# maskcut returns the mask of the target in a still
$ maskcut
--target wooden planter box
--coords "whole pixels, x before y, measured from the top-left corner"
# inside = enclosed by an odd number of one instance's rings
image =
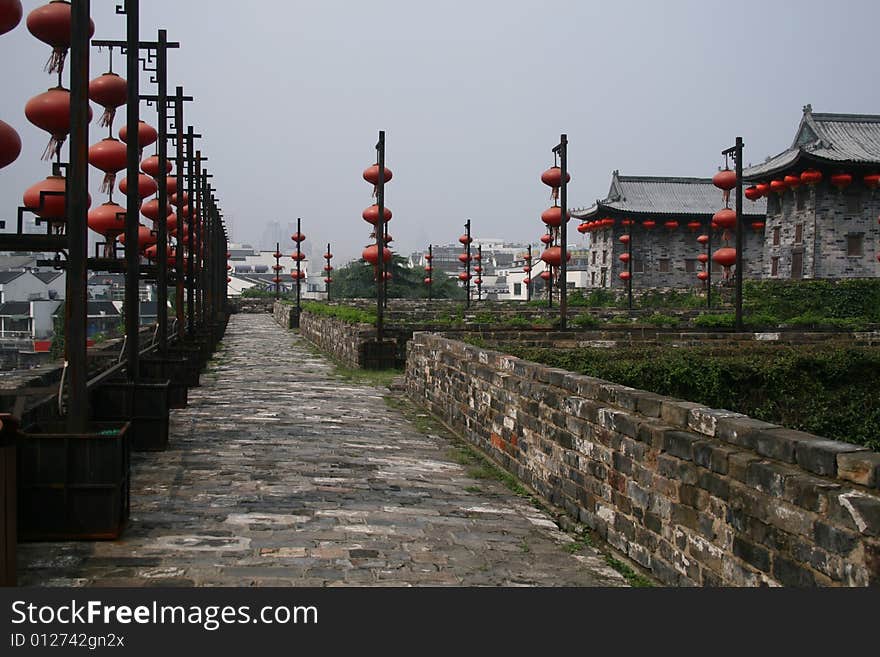
[[[92,422],[85,433],[67,433],[63,422],[48,422],[29,426],[18,435],[18,532],[20,541],[118,539],[122,533],[129,519],[130,488],[130,450],[128,434],[129,424],[117,422]]]
[[[145,380],[134,383],[122,380],[111,380],[96,387],[91,393],[90,403],[92,411],[92,420],[105,421],[131,422],[128,433],[131,449],[135,451],[160,451],[167,449],[169,437],[169,402],[170,384],[168,380],[158,381]]]
[[[168,406],[173,409],[186,408],[188,401],[188,389],[199,385],[199,365],[197,357],[187,357],[170,354],[165,357],[158,356],[142,357],[140,361],[140,371],[145,379],[154,380],[168,380],[170,384]]]

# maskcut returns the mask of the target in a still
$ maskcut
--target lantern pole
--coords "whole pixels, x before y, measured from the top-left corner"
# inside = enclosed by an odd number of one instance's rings
[[[465,281],[466,285],[466,308],[470,308],[471,297],[470,284],[471,235],[471,221],[469,218],[465,224],[465,229],[467,238],[466,241],[466,260],[465,265],[466,277]]]
[[[276,261],[276,265],[274,269],[275,273],[275,301],[279,300],[280,296],[280,273],[281,269],[280,262],[280,242],[276,242],[276,250],[274,256]]]
[[[560,240],[561,254],[560,277],[560,329],[565,331],[567,324],[567,199],[567,146],[568,142],[566,133],[560,136],[560,143],[552,150],[560,156],[561,182],[560,197],[561,211]]]
[[[433,274],[433,259],[432,246],[433,245],[429,244],[429,251],[428,266],[432,268],[428,273],[428,297],[429,301],[432,300]]]
[[[736,137],[735,146],[722,152],[723,155],[732,155],[735,163],[736,182],[735,191],[736,225],[736,256],[735,287],[735,325],[737,331],[743,332],[742,302],[743,258],[742,200],[743,195],[742,182],[742,153],[744,144],[741,137]]]
[[[125,319],[127,376],[129,381],[136,381],[139,376],[139,251],[139,211],[140,205],[139,182],[139,156],[140,152],[139,133],[139,0],[126,0],[125,5],[127,28],[126,60],[127,64],[127,177],[125,243],[126,281],[125,292]]]
[[[325,258],[327,262],[327,268],[325,277],[326,293],[327,301],[330,301],[330,281],[332,269],[331,268],[331,243],[327,243],[327,251],[325,255]]]
[[[185,205],[184,200],[186,176],[185,171],[184,142],[184,111],[183,107],[184,100],[192,100],[183,95],[183,87],[177,86],[174,98],[174,124],[175,132],[177,193],[178,197],[177,212],[177,228],[175,260],[176,264],[176,289],[175,293],[177,326],[177,333],[179,340],[184,337],[186,328],[185,323],[184,293],[187,271],[184,267],[184,242],[183,231],[185,219],[182,215]]]
[[[377,258],[377,318],[376,322],[377,340],[381,345],[383,338],[385,301],[384,296],[385,289],[384,285],[385,271],[384,253],[385,243],[384,239],[386,226],[384,214],[385,152],[385,131],[380,129],[378,141],[375,146],[377,153],[378,177],[376,188],[378,212],[376,228]]]
[[[67,375],[68,412],[66,421],[68,433],[80,433],[85,431],[89,413],[89,404],[87,388],[87,348],[86,344],[88,235],[87,231],[88,191],[88,138],[89,108],[88,97],[90,0],[81,0],[72,4],[71,11],[70,78],[70,137],[67,191],[69,202],[66,231],[69,252],[67,266],[65,317],[65,363]]]
[[[296,325],[298,328],[301,314],[301,239],[302,235],[301,230],[301,218],[297,217],[297,231],[296,250],[297,254],[296,263],[296,270],[297,274],[296,279]]]
[[[186,159],[187,171],[188,201],[179,208],[182,215],[185,207],[187,217],[180,216],[180,224],[185,221],[188,228],[186,240],[187,244],[186,284],[187,290],[187,334],[192,338],[195,334],[195,318],[196,314],[194,244],[195,239],[194,210],[196,203],[195,193],[198,175],[195,161],[194,144],[195,134],[192,126],[188,126],[186,135],[187,151]]]
[[[713,229],[711,216],[707,222],[707,235],[706,254],[708,258],[707,263],[707,309],[711,309],[712,299],[712,261],[711,257],[712,253],[712,235]]]
[[[167,87],[167,51],[168,43],[166,30],[160,29],[158,33],[158,45],[156,51],[156,65],[158,128],[158,157],[159,161],[158,180],[158,191],[159,219],[157,223],[157,303],[158,345],[159,353],[164,355],[167,351],[168,341],[167,331],[168,327],[167,301],[168,295],[168,256],[167,209],[168,205],[167,186],[167,118],[168,110]]]
[[[527,264],[530,270],[527,276],[530,282],[526,285],[527,297],[527,302],[531,302],[532,276],[532,245],[530,243],[527,250],[528,255]]]

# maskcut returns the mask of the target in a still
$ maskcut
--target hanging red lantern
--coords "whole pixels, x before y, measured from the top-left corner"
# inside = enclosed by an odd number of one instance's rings
[[[292,252],[291,258],[295,261],[302,261],[306,259],[306,256],[302,251]]]
[[[726,169],[716,173],[712,179],[713,184],[718,188],[726,192],[732,190],[736,185],[737,179],[735,171]]]
[[[612,218],[605,218],[601,220],[603,228],[604,227],[609,228],[614,226],[616,221]]]
[[[177,178],[174,176],[166,176],[166,192],[169,197],[170,202],[176,205],[174,198],[177,192]]]
[[[579,224],[577,228],[578,232],[582,233],[580,234],[585,234],[588,230],[590,225],[586,222],[582,222],[584,223]]]
[[[156,235],[146,226],[142,224],[139,224],[138,229],[138,237],[137,242],[139,251],[143,251],[150,245],[156,243],[157,239]],[[117,238],[121,244],[124,246],[126,241],[124,232]]]
[[[707,244],[709,240],[709,236],[705,234],[701,235],[697,237],[697,242],[701,244]]]
[[[800,176],[788,174],[783,179],[784,184],[789,188],[793,190],[797,189],[801,183]]]
[[[523,272],[526,273],[530,273],[532,269],[529,265],[527,265],[523,267]]]
[[[635,221],[631,219],[625,219],[621,220],[621,225],[625,227],[629,227],[634,225]]]
[[[770,185],[767,183],[759,183],[755,186],[761,197],[767,196],[770,191]]]
[[[482,279],[478,278],[474,280],[474,284],[478,286],[481,286],[482,284]]]
[[[4,168],[16,160],[20,153],[21,149],[21,141],[17,131],[4,121],[0,120],[0,169]]]
[[[459,280],[463,281],[463,282],[467,281],[471,279],[471,275],[469,273],[465,272],[461,272],[458,276]]]
[[[363,177],[366,181],[375,186],[379,185],[379,167],[377,162],[363,171]],[[384,182],[387,183],[392,179],[393,175],[392,171],[386,167],[384,169]]]
[[[144,250],[144,254],[147,259],[154,261],[157,259],[158,251],[158,244],[153,244]],[[166,248],[166,261],[174,260],[175,252],[172,246],[168,245]],[[231,265],[226,267],[228,271],[232,269]]]
[[[754,202],[761,198],[762,196],[757,186],[753,185],[744,190],[744,196],[749,200]]]
[[[331,277],[325,277],[324,280],[325,283],[329,284],[333,282],[333,278]]]
[[[375,266],[378,266],[378,249],[377,245],[373,244],[364,248],[362,252],[362,258],[367,262]],[[383,261],[387,263],[391,260],[392,256],[391,250],[387,248],[383,248]]]
[[[737,255],[736,249],[729,247],[722,247],[716,251],[712,256],[712,261],[724,267],[729,267],[735,264]]]
[[[140,151],[146,147],[156,142],[158,138],[158,134],[155,128],[154,128],[141,119],[138,123],[137,147]],[[119,139],[123,142],[127,143],[128,132],[128,125],[123,125],[119,131]]]
[[[141,200],[148,198],[157,192],[158,186],[154,179],[145,174],[139,174],[138,179],[138,195]],[[127,177],[120,179],[119,185],[119,189],[123,194],[127,195],[128,188],[127,181]]]
[[[305,235],[299,232],[296,232],[291,236],[291,240],[296,243],[301,243],[299,242],[305,241],[306,237]]]
[[[698,221],[692,221],[687,223],[687,227],[691,232],[695,232],[701,228],[702,224]]]
[[[463,254],[459,254],[458,259],[462,264],[469,262],[471,258],[465,253],[461,253]]]
[[[293,280],[299,281],[305,279],[305,272],[301,271],[292,271],[290,275]]]
[[[19,23],[23,14],[22,6],[20,0],[0,0],[0,35],[7,33],[16,27]]]
[[[227,277],[226,281],[227,283],[231,283],[232,279],[229,277]]]
[[[386,233],[384,237],[384,243],[387,244],[393,242],[393,238],[391,234]]]
[[[53,52],[45,68],[50,73],[62,72],[67,51],[70,46],[72,19],[70,3],[62,0],[53,0],[47,4],[32,10],[28,15],[26,22],[27,27],[31,34],[41,41],[53,47]],[[94,34],[94,23],[90,18],[89,40]]]
[[[280,277],[276,276],[271,279],[274,284],[278,285],[278,284],[282,283],[282,279]]]
[[[523,254],[522,255],[523,260],[527,261],[527,262],[531,260],[532,257],[531,254],[527,253]]]
[[[99,125],[105,127],[111,126],[115,116],[116,110],[127,102],[127,81],[113,72],[107,72],[90,81],[88,94],[90,100],[103,107],[104,111],[99,121]]]
[[[818,184],[824,178],[821,172],[815,169],[808,169],[801,173],[800,178],[801,182],[808,185],[812,186]]]
[[[278,272],[282,271],[283,270],[283,266],[278,264],[274,265],[272,265],[272,267],[273,271]]]
[[[142,204],[141,209],[141,214],[147,218],[155,222],[160,220],[160,215],[159,202],[158,198],[155,198]],[[165,217],[166,217],[173,213],[173,209],[170,205],[166,205],[166,210]]]
[[[427,273],[431,273],[433,271],[433,267],[430,265],[428,265],[424,267],[424,271]]]
[[[523,284],[528,285],[531,283],[531,279],[527,277],[523,279]],[[878,258],[880,258],[880,254],[878,254]]]
[[[105,173],[101,187],[101,193],[111,193],[115,184],[116,174],[126,168],[127,162],[127,147],[121,141],[108,137],[91,146],[88,152],[88,160],[90,164]]]
[[[712,220],[713,223],[718,226],[725,229],[733,229],[736,225],[737,216],[735,211],[729,208],[725,208],[715,213]]]
[[[472,242],[473,240],[469,235],[465,234],[464,234],[460,236],[458,241],[462,244],[466,245]]]
[[[549,233],[541,236],[540,240],[543,244],[548,245],[552,242],[552,237]]]
[[[838,173],[832,175],[830,179],[831,184],[838,188],[841,191],[847,187],[852,183],[852,175],[845,173]]]
[[[363,210],[362,215],[363,219],[374,226],[377,224],[379,216],[379,209],[377,204],[374,204]],[[383,207],[383,214],[386,223],[392,219],[392,211],[387,207]]]
[[[39,128],[49,133],[52,137],[43,154],[43,159],[50,159],[55,156],[70,131],[70,94],[68,90],[60,86],[48,90],[30,99],[25,106],[25,114],[28,120]],[[89,122],[92,115],[89,107]]]
[[[756,233],[763,230],[765,226],[765,223],[760,221],[755,221],[751,223],[752,230],[753,229]]]
[[[328,273],[333,271],[333,267],[329,265],[326,265],[323,269],[323,271],[328,272]]]
[[[557,188],[561,186],[562,182],[562,177],[561,168],[557,166],[553,166],[541,174],[541,179],[543,183],[553,188]],[[566,174],[566,183],[570,182],[571,176],[568,171]]]
[[[545,282],[550,280],[551,278],[551,274],[549,271],[545,270],[540,273],[540,278],[544,280]]]
[[[560,206],[552,206],[544,211],[541,216],[542,221],[549,226],[556,227],[561,226],[562,220],[562,211]],[[570,213],[567,218],[570,220]]]
[[[631,236],[627,234],[623,234],[618,238],[620,242],[624,244],[628,244],[631,240]]]
[[[480,265],[476,265],[474,268],[474,272],[478,274],[482,273],[483,269]]]
[[[561,266],[562,260],[562,252],[561,247],[555,246],[547,249],[541,254],[540,259],[549,265],[556,267]],[[567,252],[566,262],[571,260],[571,253]]]
[[[432,279],[429,277],[427,277],[423,279],[424,284],[429,285],[432,283]]]
[[[629,271],[623,271],[618,274],[619,278],[623,280],[624,281],[628,281],[631,279],[631,275]]]
[[[697,273],[697,277],[700,281],[704,281],[708,280],[709,276],[709,273],[705,271],[701,271]]]
[[[278,251],[276,251],[273,255],[274,258],[279,259],[283,257],[284,257],[283,254]]]
[[[650,230],[656,227],[656,221],[652,220],[646,220],[642,222],[642,227],[645,229]]]
[[[664,223],[664,227],[671,231],[672,231],[678,228],[679,224],[679,222],[675,220],[670,220],[665,222]]]
[[[628,252],[624,252],[619,255],[619,260],[624,263],[628,263],[630,261],[631,257],[629,253]]]
[[[700,263],[704,264],[709,261],[709,256],[705,253],[702,253],[698,254],[697,259]]]
[[[110,240],[114,239],[125,230],[125,208],[115,203],[107,202],[89,211],[87,217],[88,227],[92,230]]]
[[[40,181],[26,190],[23,196],[23,205],[41,218],[48,219],[66,219],[66,179],[61,176],[49,176],[44,180]],[[86,200],[89,208],[91,204],[91,198],[89,194]]]
[[[429,262],[433,260],[433,255],[431,254],[427,254],[424,256],[425,260]]]
[[[880,184],[880,174],[876,173],[872,173],[864,176],[863,179],[865,186],[872,190],[876,189]]]
[[[160,164],[158,155],[154,155],[146,158],[141,162],[141,170],[154,178],[158,178],[160,171]],[[173,167],[171,162],[166,159],[166,174],[171,173]]]
[[[776,179],[777,180],[771,180],[770,185],[770,190],[775,193],[782,194],[786,191],[787,187],[784,181]]]
[[[183,192],[181,200],[180,194],[176,193],[171,194],[170,201],[172,204],[179,208],[182,200],[183,204],[189,204],[189,197],[187,192]],[[175,186],[176,188],[176,178],[174,178]]]

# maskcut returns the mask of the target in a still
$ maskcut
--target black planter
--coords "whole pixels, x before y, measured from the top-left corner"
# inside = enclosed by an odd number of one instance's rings
[[[103,383],[92,390],[90,404],[94,421],[129,421],[130,425],[128,433],[131,449],[135,451],[160,451],[167,449],[169,434],[169,400],[170,384],[168,380],[154,381],[146,379],[134,383],[122,380],[113,380]]]
[[[200,369],[198,359],[196,355],[187,356],[170,353],[166,357],[156,356],[142,357],[140,361],[140,371],[144,378],[150,380],[166,380],[170,381],[168,406],[174,409],[185,408],[188,401],[188,388],[198,386]]]
[[[121,536],[129,517],[130,489],[130,454],[127,422],[92,422],[84,433],[66,433],[62,422],[29,425],[18,437],[18,532],[20,541],[117,539]]]
[[[16,443],[17,425],[10,415],[4,414],[0,416],[0,586],[12,587],[16,585],[16,573],[17,569],[16,556],[17,552],[16,489],[17,480],[16,465]]]

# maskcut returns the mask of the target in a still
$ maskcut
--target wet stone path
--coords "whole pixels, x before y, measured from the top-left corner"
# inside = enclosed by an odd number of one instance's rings
[[[172,411],[170,447],[166,452],[133,454],[130,525],[118,541],[19,544],[19,584],[49,586],[414,586],[437,585],[480,586],[623,586],[626,582],[591,548],[572,549],[572,538],[560,531],[549,517],[493,479],[475,479],[454,458],[449,438],[422,431],[383,399],[389,389],[347,382],[295,332],[282,329],[267,315],[233,315],[221,344],[197,388],[190,389],[188,408]]]

